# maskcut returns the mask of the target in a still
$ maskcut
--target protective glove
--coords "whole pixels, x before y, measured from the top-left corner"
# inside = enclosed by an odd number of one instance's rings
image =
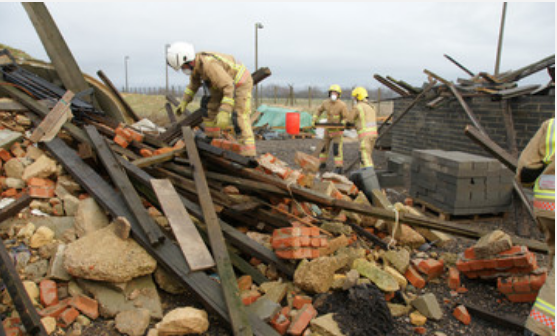
[[[186,108],[188,104],[188,102],[184,100],[182,100],[178,107],[176,109],[176,111],[175,111],[178,116],[182,115],[186,110]]]
[[[231,114],[225,111],[221,111],[217,114],[216,119],[216,126],[220,128],[222,130],[220,131],[230,128],[231,125],[230,124]]]
[[[312,119],[312,123],[311,126],[314,130],[316,126],[316,120],[314,119]]]

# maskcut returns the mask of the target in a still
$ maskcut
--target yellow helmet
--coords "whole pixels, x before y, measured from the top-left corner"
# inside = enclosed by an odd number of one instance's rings
[[[354,97],[359,101],[361,101],[367,98],[368,98],[368,94],[367,90],[363,87],[356,87],[352,92],[352,97]]]
[[[331,91],[338,92],[339,96],[343,95],[342,94],[342,91],[340,86],[336,84],[332,85],[331,85],[328,91],[331,92]]]

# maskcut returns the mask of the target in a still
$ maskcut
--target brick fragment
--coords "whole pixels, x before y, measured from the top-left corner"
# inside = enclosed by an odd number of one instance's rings
[[[142,148],[144,149],[140,149],[140,155],[143,157],[149,157],[153,156],[153,151],[149,150],[150,149]]]
[[[69,304],[70,298],[60,301],[56,304],[46,308],[38,311],[39,316],[44,317],[52,317],[57,318],[62,312],[66,310]]]
[[[129,146],[129,142],[125,138],[120,135],[117,134],[113,139],[114,142],[120,146],[124,148],[126,148]]]
[[[426,283],[424,279],[422,278],[418,272],[413,266],[409,266],[407,270],[404,275],[409,282],[415,287],[419,289],[424,288]]]
[[[317,312],[314,307],[310,304],[306,304],[299,310],[287,331],[289,335],[298,336],[302,334],[309,324],[310,321],[317,316]]]
[[[74,297],[69,301],[69,305],[73,306],[86,316],[93,320],[99,317],[99,306],[97,301],[86,296],[82,295],[79,295]]]
[[[6,328],[4,331],[6,336],[21,336],[23,335],[21,329],[18,327],[9,327],[11,328]]]
[[[429,280],[437,277],[441,275],[443,273],[444,269],[444,265],[443,261],[441,261],[434,259],[426,259],[421,261],[416,265],[419,271],[427,275]]]
[[[251,289],[253,283],[252,278],[250,275],[244,275],[237,280],[239,289],[240,291],[249,290]]]
[[[39,285],[40,297],[40,301],[43,306],[48,307],[56,304],[59,302],[58,295],[58,291],[56,282],[48,279],[42,279]]]
[[[27,183],[29,190],[28,192],[31,197],[38,198],[51,198],[55,196],[55,184],[52,180],[40,178],[33,177],[28,180]]]
[[[460,287],[461,282],[460,278],[460,274],[459,270],[455,267],[450,267],[449,270],[448,285],[451,289],[455,290]]]
[[[0,148],[0,159],[4,162],[6,162],[12,159],[12,155],[5,149],[4,148]]]
[[[72,307],[69,307],[60,314],[57,319],[59,323],[62,327],[67,327],[71,325],[76,319],[79,315],[80,315],[78,310]]]
[[[275,315],[271,322],[271,326],[281,335],[287,334],[286,333],[291,323],[290,318],[289,320],[288,314],[290,310],[288,307],[283,307],[279,313]]]
[[[453,316],[458,320],[464,324],[468,326],[471,322],[471,317],[468,312],[465,306],[461,305],[458,305],[453,312]]]
[[[308,296],[302,295],[296,295],[293,300],[293,304],[292,304],[295,309],[300,309],[306,304],[312,304],[312,298]]]

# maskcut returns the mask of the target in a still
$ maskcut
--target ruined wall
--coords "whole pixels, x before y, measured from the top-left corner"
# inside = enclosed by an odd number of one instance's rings
[[[413,149],[439,149],[451,151],[462,151],[489,157],[491,156],[464,134],[465,125],[472,124],[457,100],[453,100],[435,109],[429,109],[423,104],[416,105],[392,130],[391,150],[396,153],[411,155]],[[538,129],[542,122],[555,116],[555,96],[550,94],[545,96],[527,96],[515,98],[510,101],[512,114],[516,132],[518,150],[521,151]],[[465,98],[466,102],[490,137],[494,141],[503,148],[508,150],[507,137],[503,115],[504,102],[493,102],[490,97],[483,97]],[[395,99],[395,119],[410,104],[413,99]]]

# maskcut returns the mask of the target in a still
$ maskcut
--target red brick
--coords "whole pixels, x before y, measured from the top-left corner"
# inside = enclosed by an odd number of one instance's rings
[[[497,268],[497,260],[495,259],[488,259],[484,260],[481,260],[482,268],[485,269],[492,269]]]
[[[185,146],[186,146],[184,141],[182,140],[177,141],[174,145],[173,148],[174,149],[176,149],[174,150],[185,148]]]
[[[56,318],[67,308],[69,304],[70,298],[69,298],[59,302],[58,304],[48,307],[37,312],[42,317],[52,317]]]
[[[500,277],[499,279],[498,277],[497,287],[498,291],[504,294],[509,294],[513,292],[513,283],[512,278],[504,278]]]
[[[460,259],[458,261],[457,259],[456,265],[457,269],[462,272],[467,272],[471,271],[469,264],[469,263]]]
[[[173,151],[173,148],[169,147],[165,147],[155,150],[153,154],[156,155],[158,155],[166,153]]]
[[[42,279],[39,285],[40,295],[40,301],[43,306],[48,307],[56,304],[59,302],[58,297],[58,291],[56,282],[48,279]]]
[[[74,297],[70,300],[69,304],[77,309],[82,313],[91,319],[96,319],[99,315],[99,309],[98,302],[95,300],[83,295],[79,295]]]
[[[424,288],[426,283],[425,281],[419,274],[414,267],[410,266],[407,270],[405,274],[406,279],[415,287],[419,289]]]
[[[536,299],[538,294],[539,293],[536,292],[532,293],[526,293],[514,294],[516,293],[506,295],[508,299],[512,302],[516,303],[529,302],[534,302]]]
[[[8,160],[12,159],[12,155],[6,150],[2,148],[0,148],[0,159],[5,162],[10,161]]]
[[[415,327],[414,330],[415,333],[423,335],[426,334],[427,331],[425,327]]]
[[[544,284],[547,278],[547,273],[543,272],[545,273],[543,273],[539,275],[531,275],[530,278],[530,283],[532,290],[537,291],[539,291]]]
[[[516,255],[520,254],[524,254],[528,252],[528,248],[526,246],[522,246],[516,245],[510,249],[506,251],[501,252],[497,255],[503,257]]]
[[[129,142],[125,138],[120,135],[117,134],[113,139],[114,142],[120,146],[124,148],[126,148],[129,146]]]
[[[10,150],[12,154],[16,157],[20,157],[19,158],[27,156],[26,155],[26,153],[19,142],[15,142],[11,147]]]
[[[470,260],[474,260],[476,259],[475,252],[474,248],[472,247],[465,249],[464,254],[464,258]]]
[[[496,268],[502,270],[508,269],[514,266],[513,258],[499,258],[497,259],[496,260]]]
[[[460,294],[463,294],[468,292],[468,289],[464,287],[460,287],[456,289],[456,292]]]
[[[292,323],[288,329],[288,334],[295,336],[303,335],[302,334],[309,324],[310,321],[317,316],[317,312],[311,304],[306,304],[299,310]]]
[[[8,189],[2,193],[2,197],[9,198],[14,198],[17,194],[18,193],[16,189],[12,188]]]
[[[55,196],[55,184],[52,180],[39,178],[34,177],[29,179],[27,183],[29,190],[28,192],[31,197],[38,198],[51,198]]]
[[[62,327],[67,327],[72,324],[75,320],[80,314],[78,310],[72,307],[65,309],[60,315],[59,315],[57,320]]]
[[[11,327],[4,330],[6,336],[19,336],[23,335],[21,329],[18,327]]]
[[[525,255],[525,256],[517,258],[513,258],[513,262],[515,267],[527,267],[534,264],[534,259],[535,261],[536,257],[533,252],[530,252]]]
[[[138,142],[142,142],[144,138],[144,135],[140,134],[140,133],[130,129],[128,129],[131,135],[131,139]]]
[[[449,288],[455,290],[460,287],[461,282],[460,277],[460,273],[457,268],[453,267],[450,267],[449,269],[448,284]]]
[[[149,157],[153,156],[153,151],[149,150],[150,149],[142,148],[144,149],[140,149],[140,155],[143,157]]]
[[[389,292],[384,294],[385,300],[389,302],[394,298],[395,294],[394,292]]]
[[[483,260],[472,260],[468,262],[470,269],[470,270],[474,271],[478,271],[483,269],[484,264]]]
[[[242,303],[246,306],[250,305],[256,301],[261,297],[261,293],[255,290],[249,290],[251,291],[246,291],[241,293],[241,295]]]
[[[20,318],[18,317],[8,317],[1,322],[4,329],[5,329],[19,325],[22,323]]]
[[[468,312],[465,306],[461,305],[458,305],[453,312],[453,316],[458,320],[464,324],[468,326],[471,322],[471,317]]]
[[[518,277],[514,277],[512,283],[513,287],[513,291],[516,293],[528,293],[532,292],[530,285],[529,276],[522,276]]]
[[[439,261],[434,259],[425,259],[427,260],[422,260],[417,266],[418,270],[428,276],[428,279],[432,279],[437,277],[443,273],[444,269],[444,265],[443,261]]]
[[[252,278],[250,275],[244,275],[237,280],[239,289],[240,291],[249,290],[251,289],[253,283]]]
[[[293,300],[293,307],[296,309],[300,309],[306,304],[312,304],[312,298],[308,296],[300,295],[296,295]]]
[[[275,316],[272,320],[271,322],[271,326],[281,335],[287,334],[286,333],[291,323],[290,319],[288,318],[288,314],[283,314],[282,311],[276,315]]]

